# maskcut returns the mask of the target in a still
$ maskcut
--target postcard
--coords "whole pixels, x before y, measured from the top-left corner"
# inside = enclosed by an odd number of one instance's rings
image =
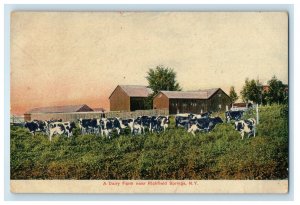
[[[14,193],[288,193],[289,179],[289,133],[288,108],[289,102],[288,65],[288,12],[73,12],[13,11],[11,15],[10,36],[10,94],[11,98],[10,143],[10,190]]]

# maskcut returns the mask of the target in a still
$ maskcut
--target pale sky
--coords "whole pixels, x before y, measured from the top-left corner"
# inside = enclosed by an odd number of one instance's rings
[[[274,75],[286,84],[288,80],[288,14],[283,12],[175,12],[37,12],[13,12],[11,18],[11,111],[15,114],[21,114],[34,107],[73,104],[86,104],[92,107],[100,107],[109,108],[108,98],[110,94],[118,84],[147,85],[145,77],[148,70],[161,64],[174,69],[177,74],[177,79],[183,90],[190,90],[219,87],[228,93],[230,86],[235,86],[237,91],[241,89],[246,78],[258,79],[264,84]]]

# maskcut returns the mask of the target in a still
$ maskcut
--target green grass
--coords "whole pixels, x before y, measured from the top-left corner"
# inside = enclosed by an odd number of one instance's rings
[[[76,135],[71,138],[55,136],[51,143],[45,135],[32,136],[25,128],[11,127],[11,179],[179,179],[286,179],[288,175],[288,127],[287,116],[283,114],[284,106],[261,107],[260,114],[260,123],[257,128],[258,137],[241,139],[240,134],[234,130],[233,124],[218,124],[211,133],[198,133],[194,136],[181,129],[175,129],[173,120],[170,129],[164,133],[135,136],[126,135],[107,139],[92,135]],[[251,113],[245,117],[253,117]]]

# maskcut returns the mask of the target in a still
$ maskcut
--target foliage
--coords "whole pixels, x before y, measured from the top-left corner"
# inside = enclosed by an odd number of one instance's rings
[[[211,133],[198,133],[194,136],[182,129],[174,129],[174,118],[172,118],[169,130],[164,133],[157,134],[135,135],[137,136],[123,135],[109,139],[92,135],[76,135],[72,137],[55,136],[51,143],[46,136],[39,134],[33,136],[24,128],[11,126],[11,142],[10,146],[11,154],[11,179],[179,179],[286,179],[288,175],[288,122],[287,107],[280,105],[260,107],[260,123],[257,128],[257,136],[241,140],[240,134],[234,130],[233,124],[227,123],[217,125]],[[249,112],[247,117],[256,113]]]
[[[162,65],[160,65],[153,69],[152,68],[147,72],[147,76],[146,78],[148,82],[148,86],[153,90],[154,94],[157,94],[159,91],[164,90],[173,91],[177,91],[181,90],[181,89],[178,82],[176,80],[176,74],[173,69],[166,67]]]
[[[288,96],[286,90],[287,86],[282,83],[283,82],[279,80],[275,77],[277,76],[273,76],[271,80],[268,81],[269,88],[268,93],[267,91],[265,95],[266,99],[266,102],[270,104],[276,103],[278,104],[287,103],[288,99]]]
[[[230,97],[232,103],[234,103],[238,98],[238,96],[235,90],[234,86],[231,86],[230,89],[229,97]]]
[[[262,100],[262,86],[258,80],[256,82],[254,79],[250,80],[248,78],[245,80],[245,84],[242,89],[240,93],[244,102],[253,101],[254,103],[258,103],[260,104]]]

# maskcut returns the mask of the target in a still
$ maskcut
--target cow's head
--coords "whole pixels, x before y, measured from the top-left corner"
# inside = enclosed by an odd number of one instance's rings
[[[244,122],[242,121],[238,121],[236,122],[235,123],[235,130],[240,131],[244,128]]]
[[[170,117],[168,116],[166,116],[166,123],[169,124],[170,122]]]

